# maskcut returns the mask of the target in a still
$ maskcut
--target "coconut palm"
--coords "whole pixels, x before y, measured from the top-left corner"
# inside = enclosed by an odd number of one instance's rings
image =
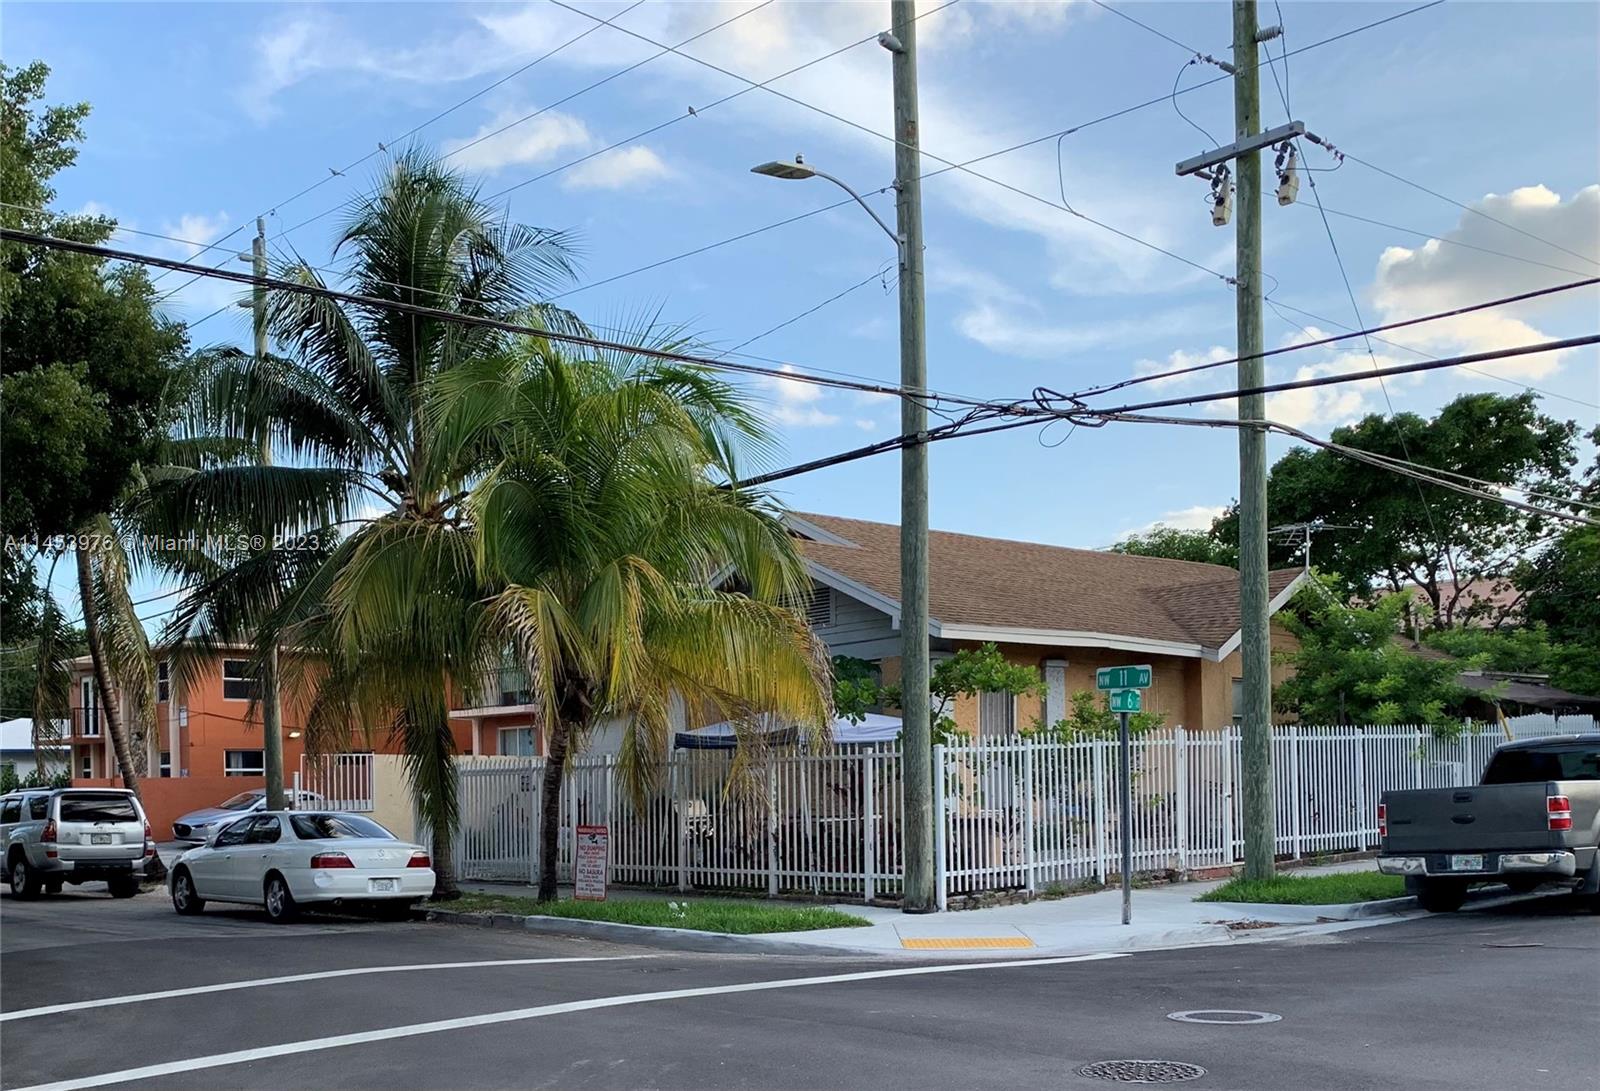
[[[253,443],[267,436],[282,455],[271,464],[234,465],[173,478],[152,503],[167,527],[252,527],[288,536],[283,548],[197,559],[202,581],[176,614],[169,634],[200,653],[227,641],[251,640],[261,662],[281,648],[283,685],[310,695],[306,740],[311,750],[342,748],[354,734],[386,729],[399,739],[420,812],[431,827],[439,897],[455,894],[450,848],[457,815],[448,697],[476,683],[475,586],[449,568],[481,456],[438,435],[424,409],[438,377],[504,351],[509,337],[493,329],[398,312],[386,303],[420,304],[458,314],[552,324],[571,320],[540,301],[572,276],[572,246],[564,235],[508,223],[460,179],[420,152],[399,156],[374,194],[353,203],[335,248],[341,288],[374,302],[343,302],[282,290],[268,292],[269,330],[282,353],[262,360],[236,352],[213,354],[199,416],[205,427]],[[388,626],[338,604],[399,594],[411,607],[403,625]],[[322,273],[302,261],[275,269],[278,278],[323,286]],[[384,581],[416,580],[398,590]]]
[[[599,722],[624,722],[619,768],[636,796],[642,795],[668,749],[670,704],[675,697],[740,725],[742,761],[760,750],[756,718],[770,712],[799,724],[817,739],[830,715],[830,675],[826,651],[796,612],[779,604],[806,581],[799,556],[781,522],[744,491],[712,482],[738,476],[729,458],[742,446],[765,437],[739,392],[699,370],[620,357],[574,359],[547,341],[531,340],[500,357],[490,357],[441,377],[436,394],[437,430],[485,457],[483,476],[464,503],[481,605],[479,655],[508,650],[528,672],[547,742],[541,801],[539,899],[555,898],[560,791],[566,764]],[[458,553],[456,574],[468,571]]]

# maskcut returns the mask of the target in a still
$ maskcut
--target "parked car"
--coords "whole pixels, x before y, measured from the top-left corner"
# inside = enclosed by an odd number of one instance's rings
[[[1381,872],[1402,875],[1423,908],[1436,913],[1459,909],[1471,884],[1498,880],[1517,890],[1530,890],[1546,882],[1562,883],[1585,895],[1593,908],[1600,909],[1600,734],[1548,737],[1506,744],[1495,751],[1477,786],[1383,792],[1378,814]]]
[[[190,812],[175,820],[172,827],[175,840],[191,844],[204,844],[211,833],[247,813],[264,811],[266,807],[266,792],[263,787],[242,792],[215,806]],[[320,794],[311,791],[290,789],[285,793],[293,810],[320,810],[326,808],[327,802]]]
[[[400,841],[381,825],[363,816],[337,812],[267,811],[243,817],[217,831],[206,845],[183,852],[169,870],[169,889],[175,910],[182,915],[200,914],[208,900],[263,905],[270,920],[281,923],[293,919],[302,905],[374,905],[399,915],[433,890],[435,876],[428,853],[419,845]]]
[[[138,893],[140,881],[155,851],[150,828],[137,798],[129,790],[88,788],[14,792],[0,799],[0,833],[3,837],[7,874],[13,896],[34,897],[42,890],[58,894],[64,885],[105,880],[113,897],[132,897]]]

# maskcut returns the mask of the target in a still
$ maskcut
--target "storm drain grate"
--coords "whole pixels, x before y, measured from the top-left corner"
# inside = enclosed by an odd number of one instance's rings
[[[1195,1079],[1205,1075],[1205,1069],[1197,1065],[1174,1061],[1125,1059],[1094,1062],[1080,1067],[1077,1071],[1080,1076],[1116,1082],[1146,1084],[1180,1082]]]

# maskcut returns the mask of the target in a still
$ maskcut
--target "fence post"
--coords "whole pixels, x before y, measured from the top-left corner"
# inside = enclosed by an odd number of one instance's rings
[[[1023,766],[1024,790],[1022,794],[1024,809],[1024,843],[1025,891],[1031,898],[1036,892],[1035,808],[1034,741],[1028,740],[1023,743]]]
[[[776,898],[779,890],[777,845],[778,837],[778,779],[777,768],[770,755],[767,760],[767,808],[766,823],[767,891],[768,897]]]
[[[1357,805],[1356,827],[1358,849],[1365,851],[1368,843],[1367,832],[1369,816],[1375,815],[1375,808],[1369,805],[1366,782],[1365,753],[1365,737],[1364,728],[1356,725],[1354,738],[1355,744],[1355,774]]]
[[[575,883],[576,845],[576,828],[578,824],[578,792],[577,775],[581,766],[575,762],[568,765],[567,775],[563,777],[563,786],[567,796],[568,830],[568,838],[562,839],[568,847],[568,858],[571,871],[569,876]],[[560,865],[560,859],[558,854],[558,870]]]
[[[1413,769],[1413,787],[1420,790],[1424,785],[1423,767],[1424,743],[1424,737],[1421,727],[1414,727],[1415,746],[1411,758]]]
[[[1181,726],[1174,727],[1176,834],[1179,873],[1186,878],[1189,870],[1188,857],[1188,769],[1187,736],[1185,728]]]
[[[527,758],[527,773],[530,789],[530,808],[528,841],[529,883],[536,887],[539,883],[539,864],[538,855],[540,822],[542,813],[543,778],[540,774],[539,759]]]
[[[932,795],[934,825],[936,898],[936,908],[940,911],[946,910],[948,902],[947,861],[947,822],[945,792],[946,775],[946,749],[944,744],[938,743],[933,746],[932,766],[934,775]]]
[[[1221,788],[1223,847],[1223,863],[1228,866],[1235,862],[1233,811],[1233,747],[1232,728],[1230,724],[1221,729]]]
[[[1107,880],[1105,833],[1106,813],[1106,795],[1104,749],[1104,741],[1097,739],[1091,740],[1093,778],[1094,782],[1093,815],[1095,834],[1095,871],[1098,882],[1104,885]]]
[[[292,796],[291,809],[299,802],[301,797],[302,779],[302,771],[298,769],[294,771],[292,779]],[[305,762],[302,756],[302,764]]]
[[[864,813],[862,822],[863,836],[862,854],[864,878],[863,896],[865,902],[871,903],[875,895],[874,878],[876,864],[874,848],[875,844],[875,791],[875,768],[874,755],[869,752],[862,756],[863,794]]]
[[[684,778],[679,768],[682,763],[681,759],[673,761],[673,775],[674,815],[676,824],[675,837],[677,864],[677,889],[681,892],[686,892],[690,889],[688,870],[688,826],[686,820],[684,796]]]
[[[1294,859],[1301,859],[1303,852],[1303,821],[1304,801],[1302,791],[1299,724],[1289,724],[1289,737],[1291,820]]]

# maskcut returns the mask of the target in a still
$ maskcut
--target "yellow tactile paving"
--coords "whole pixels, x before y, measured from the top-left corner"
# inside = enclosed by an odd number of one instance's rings
[[[902,938],[902,947],[909,949],[955,949],[978,948],[1030,948],[1035,945],[1031,939],[1021,936],[1009,937],[954,937]]]

